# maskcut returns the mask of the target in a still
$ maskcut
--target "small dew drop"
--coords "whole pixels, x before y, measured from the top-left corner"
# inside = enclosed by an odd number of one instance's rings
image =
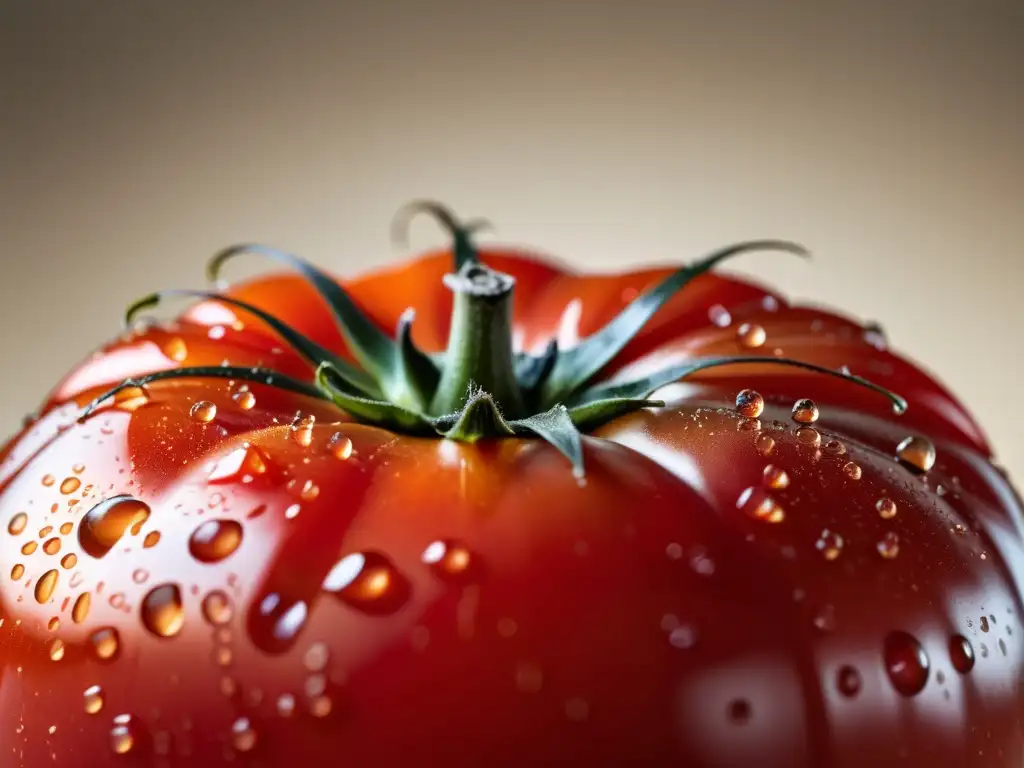
[[[754,348],[758,348],[764,345],[767,339],[767,334],[764,328],[758,324],[748,323],[743,323],[738,327],[736,336],[740,346],[750,349]]]
[[[821,438],[820,434],[814,427],[804,426],[796,430],[795,435],[798,441],[803,445],[810,447],[816,447],[820,444]]]
[[[883,649],[883,658],[886,670],[893,687],[903,696],[913,696],[922,691],[927,682],[930,668],[930,661],[919,641],[906,632],[894,631],[885,638]]]
[[[82,592],[76,599],[72,609],[72,619],[77,624],[81,624],[88,616],[91,605],[91,594],[88,592]]]
[[[885,534],[876,546],[877,550],[882,557],[886,559],[895,559],[899,553],[900,547],[898,534],[891,531]]]
[[[784,469],[772,464],[767,464],[763,471],[763,482],[766,487],[771,489],[780,490],[788,487],[790,483],[790,478]]]
[[[981,631],[986,633],[990,631],[990,627],[988,618],[986,616],[982,616],[979,623]]]
[[[256,403],[256,397],[246,385],[242,385],[232,396],[233,401],[244,411],[252,410]]]
[[[853,666],[843,666],[838,670],[836,683],[837,687],[841,694],[849,698],[857,696],[861,689],[862,685],[862,681],[860,673]]]
[[[160,540],[161,536],[160,532],[156,531],[150,531],[144,538],[143,543],[143,547],[147,549],[154,547]]]
[[[37,549],[38,545],[36,541],[29,541],[24,544],[21,548],[21,553],[25,555],[30,555],[34,553]]]
[[[792,417],[794,421],[803,424],[810,424],[816,422],[819,417],[819,411],[813,400],[805,399],[798,399],[794,404],[792,410]]]
[[[233,613],[233,609],[231,601],[225,592],[218,590],[214,590],[206,595],[202,604],[202,608],[204,616],[209,623],[216,626],[224,625],[231,620]]]
[[[85,713],[92,715],[97,714],[104,708],[105,698],[103,690],[100,685],[93,685],[85,690],[83,695],[84,707]]]
[[[934,466],[936,459],[936,450],[934,445],[928,438],[912,436],[906,438],[897,446],[896,457],[902,464],[915,471],[921,473],[927,472]]]
[[[179,633],[184,623],[185,614],[183,606],[181,592],[178,586],[174,584],[162,584],[149,591],[143,599],[141,607],[141,616],[143,624],[150,632],[160,637],[172,637]]]
[[[98,630],[91,635],[89,639],[92,650],[96,657],[102,661],[111,661],[115,659],[120,651],[120,637],[116,629],[112,627],[106,627]]]
[[[100,558],[107,554],[127,532],[137,536],[150,514],[150,507],[143,502],[130,496],[121,495],[104,500],[92,507],[82,519],[78,529],[78,540],[83,550],[92,557]]]
[[[71,522],[66,522],[61,525],[59,530],[62,535],[67,535],[71,533],[75,525]]]
[[[292,438],[297,444],[303,447],[307,447],[311,444],[315,420],[315,416],[311,415],[305,416],[297,414],[290,427]]]
[[[465,581],[475,575],[475,561],[469,549],[461,543],[449,540],[437,540],[428,545],[422,554],[422,561],[429,566],[436,575],[443,579],[450,580]]]
[[[384,555],[374,552],[364,552],[349,555],[341,559],[328,574],[321,588],[331,593],[350,606],[371,614],[390,614],[400,609],[410,597],[411,585]]]
[[[240,752],[249,752],[256,746],[257,740],[257,736],[256,731],[248,718],[244,717],[240,717],[232,724],[232,743],[235,749]]]
[[[35,586],[34,593],[35,598],[38,603],[44,604],[50,600],[59,579],[59,573],[56,569],[52,569],[44,573],[37,582]]]
[[[887,497],[882,497],[876,503],[876,509],[881,517],[884,519],[891,519],[897,515],[897,506],[894,501]]]
[[[294,714],[296,702],[293,695],[285,693],[280,695],[276,702],[276,709],[279,716],[286,718],[290,717]]]
[[[755,446],[758,453],[762,456],[768,456],[773,450],[775,446],[775,440],[770,435],[764,434],[759,434],[755,441]]]
[[[49,649],[49,656],[52,661],[59,661],[63,659],[65,654],[65,645],[58,637],[51,642]]]
[[[862,468],[856,463],[851,461],[845,464],[843,468],[844,475],[853,480],[859,480],[862,476]]]
[[[8,526],[8,532],[12,535],[18,535],[23,532],[27,525],[28,521],[28,515],[24,512],[18,512],[10,519]]]
[[[195,403],[190,410],[190,416],[193,420],[204,424],[213,421],[217,413],[217,408],[215,404],[209,401],[202,400]]]
[[[674,628],[669,632],[668,637],[669,643],[675,648],[685,650],[692,648],[696,645],[697,639],[696,632],[691,626],[685,625],[681,625]]]
[[[70,476],[63,480],[60,486],[60,492],[65,495],[69,495],[76,492],[81,486],[81,481],[78,477]]]
[[[713,304],[708,309],[708,318],[714,325],[720,328],[727,328],[732,322],[732,318],[730,313],[722,304]]]
[[[826,560],[833,561],[837,559],[841,553],[844,543],[842,536],[828,529],[824,529],[817,540],[815,545],[819,552],[824,556]]]
[[[738,509],[742,510],[755,519],[771,523],[781,523],[785,518],[784,510],[761,488],[749,487],[741,493],[736,504]]]
[[[112,751],[116,754],[123,755],[131,753],[136,747],[139,737],[135,718],[127,714],[122,714],[114,718],[110,734],[110,744]]]
[[[824,445],[823,449],[826,454],[837,457],[846,454],[846,446],[840,441],[836,439],[831,439]]]
[[[25,570],[24,565],[19,563],[13,566],[11,572],[11,579],[15,581],[19,580],[24,576]]]
[[[192,556],[201,562],[208,563],[221,561],[234,553],[242,542],[243,530],[241,524],[233,520],[224,519],[206,520],[194,530],[189,539],[189,550]]]
[[[352,440],[340,432],[333,435],[328,444],[328,449],[334,457],[340,460],[346,460],[352,455],[353,449]]]
[[[739,392],[736,397],[735,404],[737,412],[741,415],[748,418],[756,418],[762,414],[764,407],[764,400],[762,396],[754,390],[748,389],[744,389]]]
[[[60,537],[53,537],[44,542],[42,547],[44,552],[49,555],[55,555],[60,551],[62,544]]]
[[[56,481],[55,477],[51,474],[47,474],[43,476],[41,482],[44,487],[50,487],[54,485]]]

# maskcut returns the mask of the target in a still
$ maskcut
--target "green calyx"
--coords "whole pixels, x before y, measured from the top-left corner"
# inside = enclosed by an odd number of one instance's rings
[[[451,233],[454,271],[443,279],[454,297],[448,349],[432,356],[417,348],[411,337],[414,309],[404,311],[392,336],[378,327],[334,279],[301,258],[266,246],[250,244],[231,247],[215,255],[208,265],[208,279],[218,282],[223,265],[240,254],[256,253],[287,265],[307,280],[330,309],[355,364],[319,344],[261,308],[215,291],[160,291],[135,302],[125,313],[129,325],[140,312],[174,296],[218,301],[257,316],[311,365],[312,382],[300,381],[268,369],[223,366],[172,369],[125,382],[94,400],[86,409],[83,418],[105,400],[125,388],[173,378],[211,377],[249,380],[329,401],[359,421],[411,435],[436,436],[465,442],[514,436],[536,437],[547,441],[571,462],[575,475],[583,476],[582,434],[629,412],[665,405],[649,397],[659,388],[711,367],[749,363],[793,366],[844,379],[888,396],[898,414],[906,409],[903,398],[851,374],[788,358],[751,356],[697,358],[636,379],[604,382],[595,379],[664,304],[695,278],[730,257],[756,250],[779,250],[806,256],[806,251],[796,244],[774,240],[751,241],[724,248],[677,270],[631,302],[605,326],[570,349],[560,350],[553,340],[538,356],[513,350],[512,318],[515,279],[482,263],[472,242],[472,232],[489,225],[481,221],[463,225],[445,208],[433,202],[417,202],[405,207],[396,218],[396,235],[419,213],[429,213]]]

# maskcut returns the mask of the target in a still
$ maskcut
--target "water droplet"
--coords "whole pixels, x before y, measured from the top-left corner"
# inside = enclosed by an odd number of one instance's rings
[[[78,477],[70,476],[63,480],[60,486],[60,492],[65,495],[69,495],[77,491],[81,486],[81,481]]]
[[[257,736],[256,731],[248,718],[244,717],[240,717],[232,724],[232,743],[235,749],[240,752],[249,752],[256,746],[257,740]]]
[[[744,699],[735,699],[728,704],[727,711],[727,716],[730,721],[735,724],[740,725],[747,723],[750,719],[752,715],[752,708],[749,702]]]
[[[816,447],[820,444],[821,438],[820,433],[812,427],[806,426],[797,429],[795,435],[798,441],[803,445],[811,447]]]
[[[856,463],[851,461],[844,465],[843,470],[844,474],[849,478],[853,480],[859,480],[862,476],[862,468]]]
[[[883,497],[876,502],[876,509],[881,517],[884,519],[891,519],[897,515],[897,506],[895,502],[889,498]]]
[[[763,456],[768,456],[774,448],[775,444],[775,440],[770,435],[762,434],[755,439],[755,446],[758,453]]]
[[[56,638],[51,642],[49,649],[49,656],[52,661],[59,661],[63,659],[65,654],[65,646],[62,640]]]
[[[721,304],[714,304],[708,308],[708,318],[714,325],[720,328],[727,328],[732,322],[732,317],[728,310]]]
[[[115,628],[111,627],[105,627],[98,630],[91,635],[89,639],[93,652],[100,661],[112,661],[117,657],[120,651],[120,639],[119,634]]]
[[[737,508],[742,510],[755,519],[771,523],[781,523],[785,517],[784,511],[764,490],[753,487],[748,487],[741,494],[736,503]]]
[[[135,718],[128,714],[115,716],[110,733],[110,745],[113,752],[120,755],[128,754],[134,750],[139,740],[138,727]]]
[[[83,518],[78,529],[78,540],[83,550],[93,557],[100,558],[107,554],[127,532],[137,536],[150,514],[150,507],[143,502],[130,496],[122,495],[107,499],[94,506]]]
[[[44,554],[55,555],[60,551],[62,543],[59,537],[53,537],[44,542],[43,547]]]
[[[740,345],[745,348],[757,348],[763,346],[767,338],[767,334],[764,328],[758,324],[744,323],[737,328],[737,339]]]
[[[810,424],[816,422],[819,417],[819,411],[813,400],[804,398],[796,401],[793,406],[792,411],[792,417],[794,421],[803,424]]]
[[[84,622],[88,615],[91,605],[91,594],[88,592],[84,592],[77,597],[72,608],[72,619],[77,624]]]
[[[54,485],[56,481],[55,477],[51,474],[45,474],[42,479],[41,482],[44,487],[50,487]]]
[[[217,406],[212,402],[203,400],[195,403],[190,410],[190,417],[194,420],[201,423],[209,423],[215,419],[217,412]]]
[[[276,703],[276,709],[279,716],[287,718],[293,716],[295,709],[295,699],[293,695],[285,693],[279,696]]]
[[[18,512],[10,519],[8,526],[8,532],[12,535],[17,535],[23,532],[27,525],[28,521],[28,515],[24,512]]]
[[[299,445],[303,447],[308,447],[312,441],[313,430],[315,423],[315,416],[311,415],[305,416],[297,414],[291,425],[291,429],[292,439]]]
[[[897,446],[896,453],[897,459],[909,468],[921,473],[929,471],[933,466],[936,460],[936,450],[934,445],[928,438],[912,436],[906,438]]]
[[[33,554],[36,550],[38,546],[37,541],[29,541],[21,547],[21,553],[25,555],[29,555]]]
[[[827,454],[833,456],[840,456],[846,454],[846,446],[840,441],[836,439],[830,439],[825,445],[823,450]]]
[[[71,522],[66,522],[61,525],[59,530],[62,535],[67,535],[71,533],[75,525]]]
[[[24,575],[25,569],[23,565],[19,563],[13,566],[11,572],[11,579],[16,581],[21,579]]]
[[[174,362],[181,363],[187,359],[188,353],[187,346],[184,340],[179,337],[172,337],[166,341],[163,347],[164,354]]]
[[[247,411],[252,409],[256,403],[256,398],[247,385],[242,385],[232,396],[233,401],[243,410]]]
[[[916,638],[905,632],[895,630],[885,638],[883,649],[883,657],[887,673],[895,689],[904,696],[912,696],[920,692],[926,685],[930,668],[930,661],[923,648]]]
[[[475,574],[475,561],[468,548],[457,542],[449,540],[438,540],[431,543],[423,552],[422,559],[424,563],[431,566],[434,573],[444,579],[462,581],[470,580]]]
[[[826,604],[817,611],[813,619],[813,623],[818,630],[825,632],[829,632],[834,631],[837,625],[834,606],[830,604]]]
[[[340,432],[333,435],[328,444],[328,448],[334,457],[340,460],[346,460],[352,455],[353,449],[352,440]]]
[[[148,580],[150,573],[145,569],[139,568],[134,570],[132,578],[135,583],[141,584]]]
[[[894,559],[899,553],[900,546],[898,534],[891,531],[885,534],[876,546],[877,550],[882,557],[886,559]]]
[[[203,614],[207,621],[213,625],[223,625],[227,623],[231,620],[233,613],[233,608],[229,597],[223,591],[215,590],[206,595],[202,604]]]
[[[986,633],[990,631],[989,621],[987,617],[983,616],[980,619],[980,627],[981,631]]]
[[[393,613],[402,607],[409,598],[411,587],[409,583],[384,555],[374,552],[363,552],[349,555],[341,559],[328,574],[321,588],[334,594],[345,603],[366,613],[379,614]]]
[[[681,625],[674,628],[669,632],[668,639],[670,644],[675,648],[683,650],[689,649],[695,646],[697,641],[696,631],[691,626],[685,625]]]
[[[764,400],[762,396],[754,390],[748,389],[744,389],[739,392],[736,397],[735,404],[737,412],[741,415],[748,418],[756,418],[762,414],[764,407]]]
[[[159,531],[150,531],[144,538],[143,543],[143,547],[148,549],[153,547],[160,541],[161,535]]]
[[[297,495],[304,501],[313,501],[319,496],[320,490],[318,485],[312,480],[308,479],[301,483],[296,479],[290,480],[287,487],[289,491]]]
[[[536,693],[540,691],[543,685],[543,672],[540,667],[535,664],[525,662],[521,662],[517,664],[515,676],[516,685],[519,690],[524,693]]]
[[[141,616],[143,624],[150,632],[161,637],[171,637],[179,633],[183,625],[185,616],[180,589],[176,584],[161,584],[149,591],[143,599],[141,607]]]
[[[85,690],[83,696],[85,713],[92,715],[97,714],[103,709],[105,701],[104,693],[100,685],[93,685]]]
[[[254,612],[249,615],[250,633],[255,644],[263,650],[273,653],[282,652],[290,647],[305,624],[308,614],[308,606],[304,601],[291,599],[285,600],[280,593],[269,593],[259,601]]]
[[[839,557],[843,547],[844,542],[842,536],[828,529],[824,529],[818,539],[815,546],[827,560],[832,561]]]
[[[290,520],[293,519],[299,515],[302,509],[300,504],[296,503],[297,504],[293,504],[286,508],[285,513],[285,518]]]
[[[58,582],[59,578],[59,571],[52,569],[44,573],[37,582],[35,586],[34,593],[35,598],[38,603],[43,604],[49,601]]]
[[[841,694],[850,698],[854,697],[860,692],[862,685],[862,680],[859,672],[853,666],[843,666],[838,670],[837,677],[837,687]]]
[[[785,470],[772,464],[767,464],[763,471],[763,481],[766,487],[777,490],[787,488],[790,483],[789,477]]]
[[[208,563],[217,562],[226,558],[235,552],[241,543],[243,536],[243,529],[240,523],[226,519],[215,519],[204,522],[195,529],[189,538],[189,550],[193,557],[202,562]]]

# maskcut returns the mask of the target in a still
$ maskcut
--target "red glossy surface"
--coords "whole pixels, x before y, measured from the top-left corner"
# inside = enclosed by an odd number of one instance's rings
[[[173,323],[116,342],[79,366],[55,389],[42,416],[4,449],[0,479],[0,767],[139,765],[434,765],[941,766],[1019,766],[1024,755],[1021,508],[969,414],[935,381],[846,318],[795,306],[747,282],[703,276],[666,307],[613,366],[635,370],[694,354],[781,353],[860,374],[905,395],[911,409],[895,417],[884,398],[839,380],[764,364],[719,369],[663,390],[669,406],[609,423],[586,441],[588,478],[578,485],[564,459],[544,444],[518,439],[468,445],[404,437],[352,423],[329,405],[251,384],[254,405],[225,381],[165,381],[76,425],[77,405],[124,377],[179,365],[268,365],[300,377],[309,369],[256,321],[207,303]],[[604,277],[571,275],[508,251],[483,258],[517,277],[516,332],[529,349],[555,334],[565,342],[593,332],[663,270]],[[348,283],[360,303],[387,328],[407,305],[418,309],[414,338],[430,350],[445,345],[450,298],[440,281],[449,259],[443,253]],[[234,290],[331,347],[342,348],[327,312],[297,278],[276,275]],[[927,435],[937,447],[936,466],[923,476],[893,460],[897,444],[908,435]],[[759,391],[767,405],[759,420],[744,419],[732,407],[739,389]],[[791,420],[797,398],[813,398],[822,418],[809,426]],[[743,322],[764,328],[765,344],[748,350],[736,336]],[[714,304],[727,308],[729,323],[720,328],[708,315]],[[296,410],[316,421],[293,430]]]

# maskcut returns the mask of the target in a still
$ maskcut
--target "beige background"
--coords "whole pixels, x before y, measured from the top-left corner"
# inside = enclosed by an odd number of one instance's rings
[[[391,259],[386,230],[393,210],[412,197],[429,195],[497,222],[504,239],[541,246],[580,266],[605,269],[646,261],[691,258],[727,241],[753,236],[799,238],[818,253],[811,267],[780,256],[752,257],[736,268],[770,281],[795,297],[807,297],[886,324],[894,344],[924,361],[975,409],[1013,475],[1024,478],[1021,340],[1024,335],[1024,4],[1018,0],[794,2],[779,0],[588,3],[465,2],[182,2],[51,2],[0,0],[0,351],[6,363],[0,421],[9,431],[71,363],[118,328],[120,307],[156,286],[199,286],[204,259],[218,246],[251,238],[285,246],[344,273]],[[413,229],[417,246],[440,243],[440,236],[424,222]]]

